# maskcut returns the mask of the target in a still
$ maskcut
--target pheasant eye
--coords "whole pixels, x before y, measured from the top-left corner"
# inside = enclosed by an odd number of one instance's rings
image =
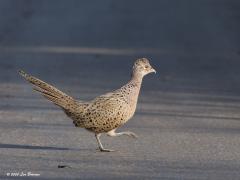
[[[150,67],[147,65],[145,65],[146,70],[148,68]]]

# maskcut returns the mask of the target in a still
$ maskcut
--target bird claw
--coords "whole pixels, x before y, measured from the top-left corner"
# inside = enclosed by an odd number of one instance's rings
[[[134,138],[138,138],[138,137],[135,133],[131,132],[126,132],[126,136],[127,135]]]
[[[114,152],[116,150],[108,149],[100,148],[100,152]]]

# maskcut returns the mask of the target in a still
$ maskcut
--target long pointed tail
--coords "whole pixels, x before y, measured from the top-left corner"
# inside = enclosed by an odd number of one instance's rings
[[[33,89],[36,91],[40,92],[44,97],[51,101],[55,104],[66,110],[68,110],[72,109],[76,107],[76,101],[71,97],[61,91],[49,84],[35,77],[28,74],[21,70],[20,69],[19,73],[22,77],[35,86]]]

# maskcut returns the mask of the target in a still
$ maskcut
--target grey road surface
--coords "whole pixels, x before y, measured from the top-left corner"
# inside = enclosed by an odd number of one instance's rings
[[[240,175],[240,19],[240,2],[236,0],[194,0],[128,1],[103,0],[99,1],[62,1],[0,0],[0,179],[28,178],[43,179],[166,179],[193,179],[240,180]],[[32,91],[31,86],[18,76],[17,70],[22,69],[52,84],[73,97],[83,100],[88,100],[119,87],[129,80],[132,64],[137,57],[147,57],[158,72],[156,75],[149,75],[144,80],[136,115],[124,126],[118,130],[131,130],[140,136],[137,140],[126,137],[102,137],[103,145],[118,151],[111,153],[101,153],[96,150],[97,145],[93,134],[75,127],[62,111],[36,93]],[[58,168],[59,164],[67,168]]]

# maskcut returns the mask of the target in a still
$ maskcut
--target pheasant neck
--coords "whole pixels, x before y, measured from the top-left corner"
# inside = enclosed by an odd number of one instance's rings
[[[130,83],[132,84],[136,87],[140,88],[142,83],[143,76],[138,74],[133,73],[131,78]]]
[[[130,107],[131,107],[131,117],[134,113],[136,108],[137,103],[140,90],[142,82],[143,76],[140,74],[133,73],[131,79],[127,84],[126,87],[128,88],[128,92],[126,98],[128,99]]]

